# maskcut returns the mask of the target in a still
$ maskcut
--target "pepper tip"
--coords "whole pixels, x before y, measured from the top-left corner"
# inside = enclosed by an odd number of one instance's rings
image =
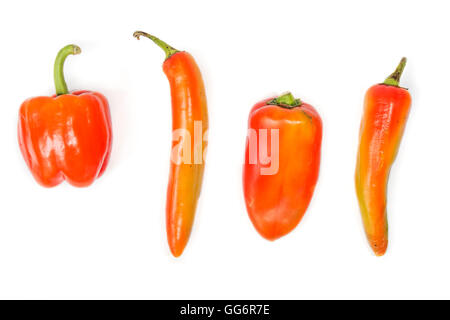
[[[184,248],[170,248],[171,253],[174,258],[179,258],[182,254],[184,250]]]
[[[386,253],[387,249],[388,243],[387,239],[380,239],[376,240],[372,240],[370,241],[370,245],[374,253],[377,257],[381,257],[382,256]]]

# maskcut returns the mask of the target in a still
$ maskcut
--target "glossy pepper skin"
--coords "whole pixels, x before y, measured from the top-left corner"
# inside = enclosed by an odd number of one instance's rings
[[[69,94],[64,80],[63,69],[64,62],[68,55],[81,53],[80,48],[74,45],[70,45],[63,48],[58,55],[55,62],[55,82],[57,95],[52,97],[37,97],[26,100],[22,105],[19,112],[18,135],[20,149],[27,164],[37,182],[45,187],[55,187],[65,180],[72,185],[78,187],[87,187],[103,174],[107,166],[111,151],[112,133],[110,113],[108,103],[105,97],[99,93],[87,91],[77,91]]]
[[[366,235],[370,245],[376,255],[381,256],[385,254],[388,243],[388,227],[386,207],[387,198],[386,196],[389,173],[396,156],[407,120],[411,104],[411,96],[406,89],[399,87],[399,80],[407,60],[403,58],[395,72],[383,83],[372,86],[367,92],[365,98],[363,115],[360,130],[359,146],[355,177],[356,191]]]
[[[312,106],[295,99],[290,93],[275,98],[267,99],[256,104],[251,110],[248,121],[249,135],[247,139],[243,177],[244,196],[248,214],[254,226],[261,236],[268,240],[275,240],[291,232],[300,222],[308,207],[312,197],[319,174],[322,134],[322,122],[320,116]],[[271,172],[264,172],[264,168],[271,167],[267,160],[261,158],[261,148],[264,143],[265,150],[273,150],[271,161],[276,161],[276,147],[272,149],[272,139],[276,139],[276,135],[272,129],[278,130],[278,165],[278,169]],[[252,145],[250,132],[254,130],[253,139],[258,136],[258,151],[257,161],[250,161],[252,157],[256,160],[255,154],[256,150]],[[261,139],[260,132],[267,132],[267,139]]]
[[[207,143],[203,138],[208,129],[208,114],[204,83],[199,69],[194,59],[189,53],[175,49],[159,39],[144,32],[138,31],[133,34],[138,40],[141,35],[152,40],[166,52],[166,59],[163,65],[163,70],[167,77],[170,85],[172,105],[172,126],[173,132],[187,132],[189,136],[183,135],[183,139],[190,138],[189,151],[190,157],[189,161],[184,161],[183,156],[175,151],[180,142],[176,138],[172,143],[172,156],[167,193],[166,214],[166,223],[168,243],[173,256],[178,257],[183,253],[189,239],[193,224],[198,200],[201,190],[205,164],[204,159]],[[193,139],[200,139],[201,147],[198,142]],[[183,154],[187,151],[183,149]]]

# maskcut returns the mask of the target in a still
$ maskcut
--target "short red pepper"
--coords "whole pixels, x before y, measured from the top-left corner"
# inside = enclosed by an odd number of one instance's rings
[[[78,187],[84,187],[88,186],[105,171],[110,156],[112,140],[111,118],[108,103],[105,97],[99,93],[87,91],[77,91],[69,94],[64,78],[63,69],[64,62],[68,55],[75,55],[81,52],[80,47],[73,45],[69,45],[60,50],[55,61],[54,72],[56,91],[56,96],[50,97],[37,97],[26,100],[20,108],[18,129],[19,145],[24,158],[34,177],[42,186],[53,187],[66,180],[71,184]]]
[[[294,98],[290,92],[279,97],[264,100],[258,103],[251,109],[248,122],[249,131],[246,147],[246,155],[243,173],[243,186],[246,205],[249,216],[254,226],[261,236],[269,240],[275,240],[291,232],[300,222],[308,207],[312,197],[319,174],[322,134],[322,121],[316,110],[310,105]]]

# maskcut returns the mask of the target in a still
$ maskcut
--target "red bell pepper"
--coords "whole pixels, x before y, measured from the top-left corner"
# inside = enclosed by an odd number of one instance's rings
[[[107,100],[102,94],[88,91],[77,91],[69,94],[64,78],[63,66],[67,56],[81,53],[79,46],[69,45],[60,50],[55,61],[54,72],[56,95],[52,97],[37,97],[28,99],[22,104],[19,114],[18,135],[20,148],[24,158],[34,177],[42,186],[53,187],[66,180],[72,185],[79,187],[86,187],[103,174],[107,166],[111,151],[112,133],[110,113]]]

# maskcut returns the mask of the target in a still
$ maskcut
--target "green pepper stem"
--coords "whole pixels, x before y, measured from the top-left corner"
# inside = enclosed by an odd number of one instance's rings
[[[56,95],[63,95],[68,93],[67,86],[64,77],[64,73],[63,69],[66,58],[70,55],[76,55],[81,53],[80,47],[73,45],[67,45],[59,51],[55,61],[54,68],[54,79],[56,91]]]
[[[383,84],[393,86],[399,87],[399,82],[404,69],[407,61],[408,60],[404,57],[403,57],[400,62],[395,71],[385,80]]]
[[[150,34],[141,31],[138,31],[134,32],[133,36],[139,40],[141,36],[142,36],[146,37],[150,39],[161,48],[162,48],[166,55],[166,60],[179,51],[158,38]]]
[[[299,99],[295,99],[293,95],[289,92],[286,93],[270,101],[268,104],[275,105],[279,105],[277,106],[288,108],[292,108],[300,106],[303,102]]]

